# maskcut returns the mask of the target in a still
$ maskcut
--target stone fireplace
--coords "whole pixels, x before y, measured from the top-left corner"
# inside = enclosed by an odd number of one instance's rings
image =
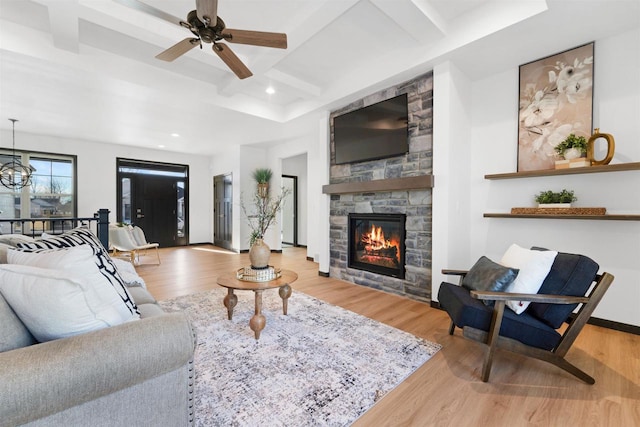
[[[433,184],[432,169],[432,116],[433,76],[431,72],[409,81],[373,94],[330,114],[331,131],[330,139],[331,151],[330,184],[323,187],[323,192],[330,195],[330,276],[426,302],[431,300],[431,211],[432,205],[431,188]],[[408,98],[409,153],[401,156],[349,164],[335,164],[333,133],[333,117],[395,96],[407,92]],[[369,228],[378,221],[378,214],[402,215],[404,219],[404,241],[403,260],[397,261],[405,265],[393,271],[371,268],[371,254],[366,255],[364,260],[357,258],[363,253],[349,248],[349,238],[354,226],[349,218],[354,214],[369,216]],[[359,251],[364,251],[364,246],[361,242]],[[386,238],[388,232],[382,227]]]
[[[404,280],[405,272],[405,214],[364,214],[352,213],[348,215],[349,220],[348,227],[348,267],[380,274]]]

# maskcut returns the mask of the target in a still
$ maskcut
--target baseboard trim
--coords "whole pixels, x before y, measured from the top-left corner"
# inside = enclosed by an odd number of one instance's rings
[[[640,327],[623,323],[594,317],[590,317],[587,323],[596,326],[598,326],[614,330],[630,333],[636,335],[640,335]]]
[[[322,277],[329,277],[329,273],[327,272],[318,271],[318,275]]]
[[[630,333],[636,335],[640,335],[640,327],[628,324],[623,323],[594,317],[590,317],[587,323],[592,325],[623,332]],[[442,310],[438,301],[430,301],[430,307]],[[571,322],[574,319],[575,315],[572,314],[570,317]]]

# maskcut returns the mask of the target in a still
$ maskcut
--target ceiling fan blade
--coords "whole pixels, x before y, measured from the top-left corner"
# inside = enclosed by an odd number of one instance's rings
[[[148,5],[138,0],[113,0],[125,6],[129,7],[156,17],[175,24],[179,26],[184,26],[181,24],[182,20],[181,19]]]
[[[198,17],[203,23],[207,23],[207,19],[209,21],[208,26],[212,27],[216,26],[217,18],[217,0],[196,0],[196,8]]]
[[[229,29],[224,29],[222,36],[227,42],[251,45],[285,49],[287,48],[287,36],[283,33],[278,33]]]
[[[212,47],[214,51],[237,76],[239,79],[244,79],[253,75],[252,73],[246,66],[235,54],[228,46],[223,43],[215,43]]]
[[[174,60],[200,44],[200,40],[196,38],[186,38],[169,48],[157,55],[156,58],[161,60],[170,62]]]

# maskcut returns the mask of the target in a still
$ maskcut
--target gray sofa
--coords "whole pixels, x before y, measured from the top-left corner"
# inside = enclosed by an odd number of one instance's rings
[[[0,294],[0,426],[193,426],[193,356],[195,348],[195,334],[186,316],[181,313],[165,314],[144,287],[133,286],[129,290],[141,313],[141,319],[88,333],[38,344]]]

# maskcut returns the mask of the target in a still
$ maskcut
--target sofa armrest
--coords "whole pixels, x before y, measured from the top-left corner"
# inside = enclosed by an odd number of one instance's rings
[[[473,290],[469,294],[474,298],[482,300],[501,301],[526,301],[539,303],[558,304],[570,304],[585,303],[589,301],[589,298],[585,297],[560,295],[538,294],[513,293],[505,292],[479,291]]]
[[[182,313],[173,313],[134,321],[73,337],[57,340],[0,353],[0,425],[17,425],[55,413],[128,387],[176,369],[192,360],[195,348],[195,334],[186,316]]]

